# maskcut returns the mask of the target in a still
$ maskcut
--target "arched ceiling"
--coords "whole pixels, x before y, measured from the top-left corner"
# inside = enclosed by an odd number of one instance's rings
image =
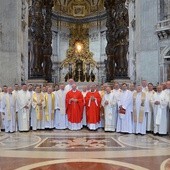
[[[77,18],[82,18],[84,17],[97,15],[98,13],[104,11],[104,0],[54,0],[54,6],[53,10],[56,12],[62,14],[60,15],[65,15]]]

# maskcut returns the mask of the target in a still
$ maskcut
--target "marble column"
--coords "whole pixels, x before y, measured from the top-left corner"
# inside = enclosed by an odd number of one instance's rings
[[[158,40],[159,40],[156,33],[155,25],[157,24],[158,20],[158,1],[152,0],[145,0],[139,1],[135,1],[135,5],[136,11],[135,9],[135,14],[136,22],[135,20],[134,44],[136,59],[136,81],[139,83],[144,79],[154,84],[158,84],[156,83],[159,82],[159,45]]]
[[[28,33],[28,1],[24,0],[20,1],[16,0],[1,0],[0,3],[0,74],[0,86],[4,85],[5,84],[9,86],[13,86],[16,83],[20,84],[20,83],[24,82],[27,78],[27,71],[28,47],[28,37],[27,39]]]

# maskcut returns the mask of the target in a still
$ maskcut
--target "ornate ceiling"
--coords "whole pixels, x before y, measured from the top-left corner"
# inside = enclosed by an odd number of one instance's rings
[[[104,0],[54,0],[54,6],[53,10],[56,12],[60,13],[62,15],[73,16],[71,17],[81,18],[89,16],[97,15],[100,12],[104,11]]]

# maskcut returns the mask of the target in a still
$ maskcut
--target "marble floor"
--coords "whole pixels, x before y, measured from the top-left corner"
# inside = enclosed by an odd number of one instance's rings
[[[83,129],[79,131],[60,130],[46,131],[37,131],[9,133],[0,132],[0,170],[26,170],[30,169],[35,170],[106,170],[157,170],[170,170],[170,137],[161,137],[150,134],[143,136],[131,134],[124,134],[109,132],[104,132],[101,128],[97,131],[90,131],[86,129]]]

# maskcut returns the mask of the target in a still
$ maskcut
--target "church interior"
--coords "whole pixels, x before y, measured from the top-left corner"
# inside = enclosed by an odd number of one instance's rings
[[[69,79],[74,79],[78,86],[83,86],[89,83],[103,84],[107,82],[111,84],[115,81],[139,84],[143,79],[156,85],[170,80],[170,0],[0,0],[0,88],[4,85],[12,86],[16,84],[28,83],[29,84],[50,84],[67,83]],[[170,139],[169,135],[163,136],[156,136],[151,133],[144,135],[140,135],[111,132],[105,132],[102,127],[92,132],[85,127],[79,131],[63,130],[39,130],[35,131],[10,133],[0,132],[0,170],[28,170],[26,169],[38,170],[103,170],[170,170]]]

